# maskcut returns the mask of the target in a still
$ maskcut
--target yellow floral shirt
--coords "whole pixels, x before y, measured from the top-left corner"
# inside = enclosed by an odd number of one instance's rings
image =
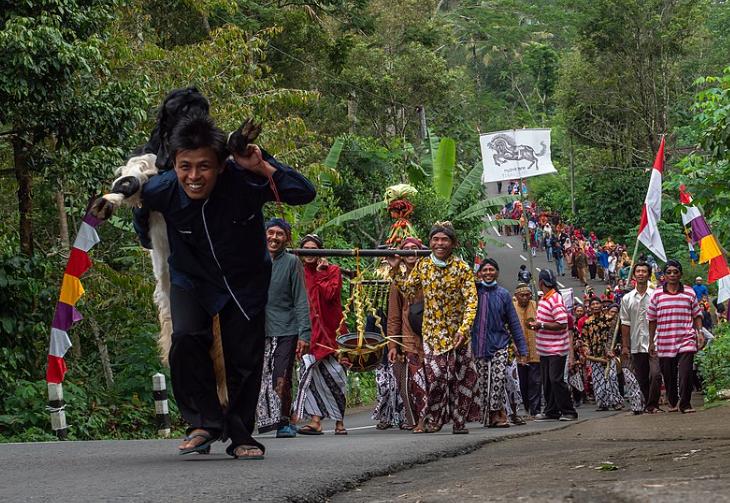
[[[470,344],[471,328],[476,315],[478,301],[474,275],[468,264],[461,259],[451,256],[446,260],[447,266],[442,268],[435,265],[430,258],[420,259],[409,275],[396,277],[395,282],[406,296],[414,296],[420,288],[423,292],[424,304],[422,334],[424,342],[430,347],[435,354],[442,354],[454,349],[454,344],[459,335],[463,335]]]

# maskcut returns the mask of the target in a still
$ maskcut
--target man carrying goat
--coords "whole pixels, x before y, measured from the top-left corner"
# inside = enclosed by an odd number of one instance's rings
[[[165,219],[170,248],[169,262],[171,287],[170,299],[173,333],[169,357],[173,391],[181,413],[190,426],[184,441],[179,448],[181,453],[206,452],[215,441],[228,436],[232,441],[226,452],[237,459],[262,459],[265,448],[252,437],[261,382],[265,336],[265,309],[271,273],[271,260],[267,250],[262,209],[265,202],[276,200],[291,204],[304,204],[314,199],[316,190],[307,179],[291,168],[279,162],[255,145],[250,144],[230,155],[224,134],[206,114],[182,119],[174,128],[169,140],[169,151],[174,168],[151,178],[142,188],[143,207],[161,213]],[[213,364],[209,352],[213,339],[213,321],[216,314],[219,319],[229,403],[225,411],[218,400]]]

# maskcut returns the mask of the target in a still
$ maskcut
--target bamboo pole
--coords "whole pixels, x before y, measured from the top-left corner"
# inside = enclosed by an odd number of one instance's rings
[[[293,249],[287,249],[287,252],[299,256],[322,257],[389,257],[398,256],[403,257],[410,256],[425,257],[430,255],[431,251],[427,249],[419,250],[405,250],[383,249],[313,249],[295,248]]]

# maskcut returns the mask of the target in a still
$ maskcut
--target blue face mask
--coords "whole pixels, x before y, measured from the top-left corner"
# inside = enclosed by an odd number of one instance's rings
[[[440,268],[444,268],[448,266],[448,263],[435,257],[436,256],[432,253],[430,256],[430,258],[433,264]]]
[[[487,282],[481,280],[480,283],[483,286],[488,287],[492,287],[497,285],[497,281]]]

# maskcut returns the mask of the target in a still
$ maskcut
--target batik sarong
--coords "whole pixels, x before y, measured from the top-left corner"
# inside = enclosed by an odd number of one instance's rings
[[[596,403],[599,408],[604,408],[615,407],[623,404],[623,398],[620,393],[619,389],[616,363],[615,359],[611,359],[608,364],[597,362],[591,361],[592,379],[593,390]],[[608,372],[605,371],[608,365]]]
[[[409,424],[415,425],[426,415],[427,401],[427,386],[423,359],[419,354],[409,352],[405,354],[405,378],[403,384],[407,390],[407,398],[404,402],[406,411],[406,419]]]
[[[344,369],[336,358],[331,355],[316,361],[312,355],[304,355],[303,359],[304,365],[300,366],[300,380],[295,405],[296,414],[298,418],[316,416],[322,418],[329,418],[339,421],[343,420],[346,406],[346,399],[347,377]]]
[[[583,369],[581,365],[577,365],[570,369],[568,375],[568,381],[569,386],[579,392],[583,392],[585,388],[583,373]]]
[[[632,412],[643,412],[645,407],[645,401],[637,379],[631,369],[623,366],[622,371],[624,375],[625,385],[625,395],[629,402]]]
[[[424,372],[428,392],[425,419],[428,427],[437,429],[452,420],[455,429],[461,429],[465,427],[466,422],[478,421],[480,417],[479,406],[480,393],[477,384],[478,377],[471,354],[470,345],[466,345],[439,355],[434,354],[428,345],[424,343]]]
[[[476,358],[475,362],[478,375],[478,387],[480,391],[480,409],[483,423],[488,426],[489,420],[489,413],[499,411],[503,409],[505,404],[505,371],[507,367],[508,349],[504,348],[496,352],[493,357],[489,359],[481,358]]]
[[[396,365],[386,361],[380,364],[376,369],[375,373],[377,392],[377,403],[371,417],[379,423],[397,427],[404,423],[405,415],[403,396],[401,392],[400,383],[395,373]],[[402,372],[403,366],[402,364],[397,366]]]
[[[281,337],[266,337],[261,388],[257,408],[257,426],[260,434],[289,425],[292,403],[292,385],[293,369],[295,358],[298,335]]]
[[[523,402],[519,378],[517,360],[513,358],[512,362],[508,364],[505,370],[505,387],[505,407],[507,415],[510,416],[517,414],[519,407]]]

